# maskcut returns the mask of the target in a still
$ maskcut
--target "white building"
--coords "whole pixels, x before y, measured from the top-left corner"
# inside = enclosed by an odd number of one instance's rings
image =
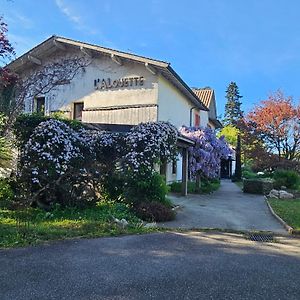
[[[211,113],[201,100],[202,95],[196,95],[191,89],[172,68],[169,63],[136,55],[81,42],[61,37],[52,36],[17,59],[8,66],[22,77],[34,71],[51,62],[69,56],[85,56],[89,61],[84,72],[74,78],[70,83],[58,87],[45,94],[38,95],[33,99],[28,99],[25,105],[25,111],[30,112],[43,109],[46,115],[56,111],[63,111],[69,118],[78,119],[85,123],[129,125],[135,125],[141,122],[154,121],[169,121],[178,128],[184,125],[194,125],[209,126],[213,128],[217,127],[214,94],[211,103],[207,106],[214,108]],[[176,164],[167,165],[166,174],[167,181],[182,180],[181,166],[182,162],[180,157]]]

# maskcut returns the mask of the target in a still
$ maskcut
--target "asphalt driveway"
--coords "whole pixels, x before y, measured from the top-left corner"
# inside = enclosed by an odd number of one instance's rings
[[[215,228],[239,230],[257,230],[272,231],[278,233],[286,233],[285,229],[271,214],[267,206],[263,196],[243,193],[240,188],[229,180],[222,180],[220,189],[214,193],[207,195],[190,195],[183,197],[173,195],[169,196],[173,203],[181,206],[174,221],[164,223],[159,225],[163,227],[192,229],[195,228]]]
[[[0,300],[51,299],[238,299],[299,299],[300,291],[300,241],[285,237],[279,239],[277,243],[257,243],[246,240],[242,236],[234,234],[202,233],[197,232],[181,233],[172,232],[154,234],[94,239],[70,240],[34,247],[6,250],[0,250]]]

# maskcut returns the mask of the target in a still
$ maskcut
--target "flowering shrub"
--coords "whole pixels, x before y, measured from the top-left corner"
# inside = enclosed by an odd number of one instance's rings
[[[101,173],[100,181],[101,187],[101,198],[106,200],[107,199],[117,201],[123,198],[125,178],[120,165],[120,160],[123,156],[124,152],[124,139],[122,134],[106,132],[100,132],[97,138],[94,149],[96,156],[96,160],[99,165],[99,169]]]
[[[142,173],[153,173],[154,164],[163,161],[169,162],[176,158],[177,152],[177,148],[176,144],[178,133],[177,129],[171,124],[167,122],[149,122],[147,123],[142,123],[133,128],[125,137],[125,145],[127,152],[123,159],[126,169],[131,171],[135,175],[139,175]]]
[[[39,185],[45,183],[42,181],[48,181],[49,177],[52,179],[56,179],[67,171],[71,166],[75,164],[76,159],[83,159],[82,152],[81,154],[79,135],[77,134],[65,124],[60,121],[51,119],[45,122],[42,122],[33,132],[31,137],[25,145],[22,155],[22,164],[23,172],[28,171],[33,175],[31,179],[33,183]]]
[[[183,127],[179,130],[181,134],[195,141],[195,146],[189,148],[189,161],[191,174],[194,178],[198,175],[208,178],[215,178],[219,176],[219,174],[221,159],[227,159],[231,153],[231,151],[226,142],[223,136],[218,139],[215,134],[210,128],[188,127]]]
[[[141,199],[146,197],[145,191],[148,187],[147,182],[153,174],[154,168],[154,163],[162,159],[169,162],[176,154],[177,129],[165,122],[140,124],[126,134],[120,134],[88,130],[81,127],[74,129],[69,126],[62,120],[50,119],[40,122],[39,118],[35,118],[33,124],[37,124],[35,128],[30,127],[31,135],[21,150],[20,169],[18,176],[20,182],[28,194],[24,196],[40,206],[49,206],[56,202],[65,205],[76,205],[93,202],[106,193],[110,197],[115,200],[122,195],[135,195],[136,189],[139,185]],[[156,187],[162,187],[158,193],[165,195],[164,187],[157,181]],[[29,135],[25,132],[21,133],[22,139]]]
[[[58,200],[58,190],[69,181],[71,177],[80,174],[82,175],[86,173],[86,169],[82,167],[85,160],[90,161],[92,153],[89,148],[90,144],[85,136],[83,139],[83,133],[75,131],[60,120],[51,119],[39,124],[34,130],[31,136],[22,150],[20,162],[20,172],[19,177],[25,185],[29,194],[35,194],[38,201],[42,201],[45,204],[50,204]]]
[[[77,120],[71,120],[64,118],[59,114],[51,115],[51,117],[42,115],[37,113],[29,114],[24,113],[18,116],[15,121],[13,127],[13,131],[17,141],[17,146],[22,149],[29,139],[33,132],[36,127],[41,123],[46,121],[50,119],[56,119],[61,121],[73,129],[77,131],[84,127],[83,126],[82,123]]]

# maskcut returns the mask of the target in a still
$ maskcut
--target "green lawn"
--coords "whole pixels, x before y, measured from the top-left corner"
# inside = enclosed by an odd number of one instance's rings
[[[112,236],[122,234],[145,233],[153,230],[143,228],[140,220],[133,215],[125,205],[118,203],[99,203],[97,207],[82,209],[63,209],[57,208],[51,212],[47,212],[37,209],[32,208],[20,211],[13,211],[5,209],[0,209],[0,248],[23,246],[37,244],[43,241],[54,240],[76,237],[89,237]],[[117,226],[112,220],[112,216],[119,219],[125,218],[129,222],[129,226],[124,229]]]
[[[300,230],[300,199],[290,200],[289,200],[270,199],[269,202],[273,209],[285,222],[296,230]]]
[[[220,185],[220,180],[215,179],[215,180],[208,181],[202,180],[201,183],[201,189],[200,193],[205,193],[203,194],[211,193],[219,189]],[[170,191],[170,192],[177,193],[181,193],[182,189],[182,183],[180,182],[174,182],[169,185]],[[187,185],[188,191],[188,193],[197,193],[196,190],[196,183],[192,181],[189,181]]]

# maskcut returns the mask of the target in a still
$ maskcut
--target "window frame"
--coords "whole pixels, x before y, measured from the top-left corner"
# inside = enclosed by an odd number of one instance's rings
[[[74,102],[73,105],[73,120],[75,120],[82,121],[82,117],[84,109],[84,102]],[[76,106],[80,106],[78,105],[82,105],[81,115],[80,119],[76,117]]]
[[[39,96],[34,98],[34,111],[35,113],[45,115],[46,111],[46,100],[45,96]],[[40,107],[39,103],[42,99],[43,103]],[[41,108],[40,110],[37,108]]]

